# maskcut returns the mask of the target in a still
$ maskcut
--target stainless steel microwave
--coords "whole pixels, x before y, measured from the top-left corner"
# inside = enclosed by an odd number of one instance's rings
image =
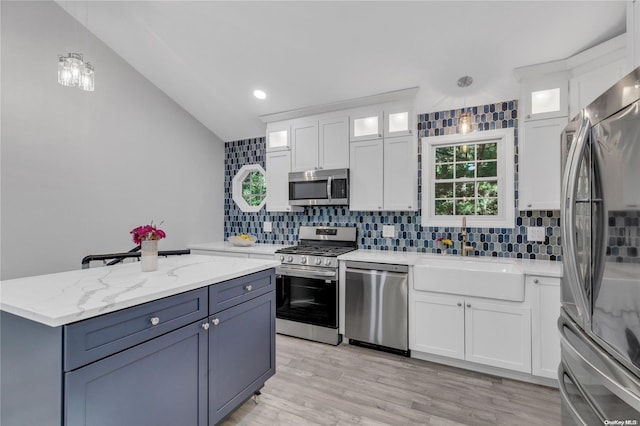
[[[295,172],[289,173],[289,204],[293,206],[326,205],[348,205],[349,201],[349,169],[335,169],[327,170],[321,169],[302,172]]]

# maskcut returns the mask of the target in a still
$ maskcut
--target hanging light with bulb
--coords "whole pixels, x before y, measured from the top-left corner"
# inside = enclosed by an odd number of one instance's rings
[[[94,67],[89,62],[85,62],[81,53],[68,53],[68,56],[58,55],[58,83],[65,86],[78,88],[85,91],[94,91],[95,87],[95,80]],[[85,6],[85,22],[88,23],[88,11],[86,3]],[[76,32],[75,27],[77,26],[77,22],[74,26],[74,33]],[[74,12],[78,12],[75,9],[76,5],[74,3]],[[77,16],[77,13],[72,14]]]
[[[82,53],[68,53],[67,57],[62,55],[58,56],[58,83],[65,86],[76,87],[86,91],[95,91],[94,67],[88,62],[84,62]]]
[[[471,131],[472,123],[472,115],[470,111],[465,111],[466,107],[466,95],[464,101],[463,111],[460,116],[458,122],[458,133],[465,134]],[[463,88],[463,89],[469,87],[473,82],[473,78],[470,76],[464,76],[459,78],[457,82],[458,87]]]

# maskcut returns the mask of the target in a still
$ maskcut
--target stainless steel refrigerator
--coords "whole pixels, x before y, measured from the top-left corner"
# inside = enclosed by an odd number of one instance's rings
[[[561,362],[558,373],[563,425],[640,425],[640,138],[640,67],[620,81],[583,110],[567,127],[563,134],[566,150],[563,178],[562,211],[563,276],[561,289],[562,307],[558,323],[561,335]]]

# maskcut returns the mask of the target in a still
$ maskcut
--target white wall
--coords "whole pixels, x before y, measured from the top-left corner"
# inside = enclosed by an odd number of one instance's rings
[[[160,243],[160,250],[185,248],[188,243],[223,239],[224,143],[143,77],[105,45],[90,34],[53,2],[2,2],[1,7],[1,226],[1,279],[79,269],[81,260],[86,254],[125,251],[133,247],[129,232],[135,226],[161,220],[168,237]],[[91,93],[57,84],[57,55],[80,51],[96,68],[96,90]]]

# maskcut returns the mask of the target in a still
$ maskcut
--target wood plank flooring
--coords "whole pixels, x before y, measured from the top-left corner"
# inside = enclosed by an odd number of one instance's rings
[[[531,425],[560,425],[560,398],[557,389],[525,383],[344,344],[336,347],[277,334],[277,362],[276,375],[267,381],[258,404],[250,399],[223,422],[222,426],[243,425],[269,426],[278,425]]]

